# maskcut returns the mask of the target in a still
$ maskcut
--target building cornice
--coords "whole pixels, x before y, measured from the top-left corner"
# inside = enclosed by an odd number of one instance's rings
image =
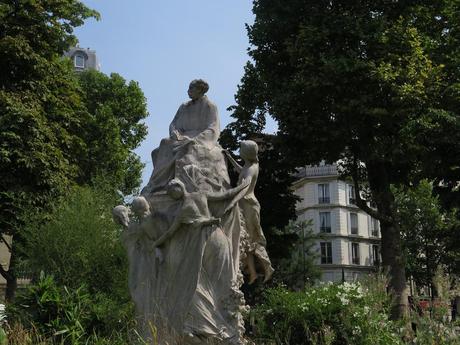
[[[322,176],[315,176],[303,177],[296,181],[292,183],[292,188],[297,188],[309,182],[313,182],[313,180],[316,184],[318,181],[334,181],[338,180],[346,182],[346,179],[342,179],[337,175],[326,175]]]
[[[322,269],[324,270],[331,269],[343,269],[341,268],[353,270],[369,271],[373,271],[378,269],[378,267],[377,266],[369,265],[360,265],[340,264],[318,264],[317,266]]]
[[[360,212],[364,214],[369,215],[368,214],[357,206],[356,205],[352,205],[334,204],[329,203],[327,204],[315,204],[311,206],[304,207],[296,209],[296,213],[298,214],[308,210],[315,209],[327,209],[338,208],[347,209],[347,210]]]
[[[374,243],[380,243],[381,239],[380,237],[369,237],[357,235],[350,234],[348,235],[337,234],[331,233],[320,233],[322,232],[318,233],[322,238],[318,239],[319,243],[321,241],[326,241],[332,239],[344,239],[348,240],[352,242],[359,242],[363,243],[367,242]]]

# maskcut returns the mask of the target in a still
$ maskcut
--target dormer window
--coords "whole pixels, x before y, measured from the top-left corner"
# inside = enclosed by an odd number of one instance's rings
[[[85,68],[85,59],[84,55],[80,54],[76,54],[74,57],[74,61],[75,67],[80,68]]]

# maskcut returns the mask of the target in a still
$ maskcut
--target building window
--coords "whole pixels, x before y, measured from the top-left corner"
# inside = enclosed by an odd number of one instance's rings
[[[372,257],[373,265],[378,266],[380,265],[380,249],[378,245],[372,245]]]
[[[331,213],[329,212],[319,212],[320,226],[320,232],[325,233],[331,233]]]
[[[329,186],[329,184],[319,184],[318,187],[318,191],[319,201],[318,199],[319,204],[326,204],[330,203]]]
[[[371,218],[371,236],[376,237],[380,236],[379,235],[378,226],[378,220],[374,218]]]
[[[350,204],[354,205],[356,202],[355,194],[355,190],[354,186],[350,185],[348,187],[348,198],[349,204]]]
[[[360,263],[359,243],[351,243],[352,255],[352,264],[354,264],[359,265]]]
[[[85,66],[85,57],[83,55],[79,54],[78,54],[74,56],[74,61],[75,67],[82,68],[86,67]]]
[[[321,264],[332,264],[332,243],[330,242],[320,242],[321,254]]]
[[[356,235],[358,235],[358,214],[356,213],[350,213],[350,233]]]

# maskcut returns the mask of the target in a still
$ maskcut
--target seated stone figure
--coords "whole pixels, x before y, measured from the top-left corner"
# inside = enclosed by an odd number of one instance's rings
[[[217,143],[220,133],[220,126],[217,108],[205,95],[209,88],[208,84],[204,80],[198,79],[191,82],[188,90],[188,94],[191,100],[182,104],[179,108],[169,128],[169,137],[162,140],[159,147],[152,151],[152,159],[154,170],[148,184],[141,193],[144,195],[163,190],[172,178],[180,178],[184,181],[190,180],[181,175],[191,173],[200,176],[200,189],[208,191],[213,190],[223,190],[222,186],[228,187],[229,180],[224,158],[220,147]],[[190,190],[188,184],[186,189]]]

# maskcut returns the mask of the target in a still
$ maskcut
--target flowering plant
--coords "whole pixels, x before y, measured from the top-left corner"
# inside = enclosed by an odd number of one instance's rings
[[[402,344],[397,331],[398,325],[387,319],[390,302],[385,291],[385,278],[375,277],[371,283],[362,283],[325,284],[307,288],[302,291],[289,291],[283,287],[268,290],[265,295],[265,303],[254,309],[255,333],[261,338],[274,340],[278,344],[320,344],[329,345],[338,344],[373,345]]]

